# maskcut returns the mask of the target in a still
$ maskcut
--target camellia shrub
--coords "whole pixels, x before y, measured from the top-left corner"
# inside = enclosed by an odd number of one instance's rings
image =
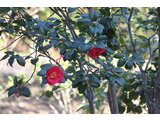
[[[24,82],[23,79],[14,78],[14,85],[7,89],[8,96],[16,95],[17,97],[22,96],[30,97],[31,93],[28,87],[29,82],[35,72],[40,57],[45,57],[51,61],[41,65],[37,75],[42,78],[41,86],[47,85],[54,86],[57,84],[63,83],[68,80],[72,82],[72,88],[78,88],[79,94],[83,94],[88,101],[89,110],[91,114],[95,114],[95,105],[97,109],[99,104],[103,102],[105,97],[101,97],[96,101],[97,91],[101,90],[103,93],[106,89],[107,91],[106,95],[110,110],[112,114],[125,113],[123,112],[142,113],[144,108],[150,113],[160,113],[159,102],[160,104],[159,95],[159,77],[160,64],[158,61],[160,60],[158,51],[160,50],[158,42],[159,30],[159,15],[160,13],[159,8],[83,8],[79,7],[75,8],[65,7],[61,8],[57,7],[53,8],[48,8],[52,14],[47,19],[43,20],[32,17],[27,11],[28,8],[0,8],[0,34],[6,34],[12,36],[20,36],[13,41],[10,45],[16,41],[25,40],[32,42],[33,46],[28,45],[34,52],[24,57],[12,51],[5,51],[5,55],[0,60],[8,60],[8,63],[11,67],[15,61],[23,67],[26,63],[26,60],[31,60],[31,64],[35,67],[31,78]],[[60,58],[56,59],[51,56],[50,51],[53,47],[60,50]],[[60,59],[69,62],[66,69],[59,61]],[[137,104],[132,101],[141,101]],[[7,47],[1,49],[1,51],[6,50]]]

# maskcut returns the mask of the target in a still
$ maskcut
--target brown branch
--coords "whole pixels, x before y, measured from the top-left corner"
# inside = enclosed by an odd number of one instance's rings
[[[19,37],[13,41],[5,47],[1,49],[0,50],[0,51],[4,50],[10,46],[18,40],[24,36],[21,36]]]

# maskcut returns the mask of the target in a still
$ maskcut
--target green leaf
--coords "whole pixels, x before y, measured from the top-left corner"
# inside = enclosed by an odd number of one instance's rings
[[[93,87],[97,88],[100,87],[100,82],[101,82],[99,78],[98,80],[98,77],[93,74],[89,75],[89,84]]]
[[[105,41],[98,41],[96,45],[97,48],[102,48],[102,49],[106,47]]]
[[[22,66],[25,66],[25,61],[21,56],[17,55],[15,57],[17,61],[18,64]]]
[[[129,94],[129,99],[134,100],[136,100],[139,96],[139,94],[137,92],[133,91],[132,90]]]
[[[36,44],[36,48],[37,48],[43,45],[43,43],[45,39],[42,37],[38,37],[37,39],[36,37],[37,43]]]
[[[115,83],[115,82],[121,86],[123,86],[125,83],[125,79],[123,78],[118,77],[114,77],[110,76],[109,78],[109,82],[114,83]]]
[[[0,61],[3,60],[4,60],[9,57],[8,53],[7,55],[4,55]]]
[[[121,68],[117,67],[118,68],[113,68],[112,71],[117,73],[121,73],[125,71]]]
[[[45,97],[46,96],[49,98],[53,96],[53,91],[46,91],[45,93]]]
[[[19,89],[19,93],[26,97],[29,97],[31,94],[29,88],[26,86],[22,86],[20,90]]]
[[[86,43],[88,44],[83,45],[80,49],[81,52],[85,52],[89,50],[93,45],[90,43]]]
[[[64,61],[66,60],[70,60],[68,61],[72,60],[72,55],[73,55],[75,50],[73,49],[70,50],[64,54],[64,59],[63,57]]]
[[[95,106],[98,111],[99,109],[101,104],[101,100],[97,100],[95,103]]]
[[[12,55],[13,57],[14,53],[13,51],[6,51],[5,53],[9,55]]]
[[[79,47],[82,47],[80,46],[84,45],[86,38],[84,37],[78,37],[75,41],[74,43]]]
[[[45,69],[46,70],[54,65],[52,64],[44,64],[40,66],[41,69]]]
[[[49,44],[45,46],[44,45],[43,50],[47,50],[51,48],[53,45],[51,44]]]
[[[133,67],[134,62],[133,61],[129,61],[125,64],[125,68],[129,70],[131,70]]]
[[[41,87],[43,87],[47,82],[46,77],[42,77]]]
[[[83,76],[79,76],[74,80],[72,82],[72,87],[75,88],[81,86],[82,86],[84,80],[85,80]]]
[[[34,65],[36,65],[37,61],[38,63],[39,58],[33,58],[35,59],[31,59],[31,63]]]
[[[98,23],[95,25],[90,25],[89,28],[89,33],[93,34],[97,34],[97,33],[101,34],[103,32],[104,26]]]
[[[90,22],[92,21],[88,18],[82,18],[78,20],[78,22],[82,22],[87,23],[85,22]]]
[[[116,58],[121,58],[125,57],[125,54],[123,53],[117,53],[113,56]]]
[[[14,84],[14,86],[17,86],[18,84],[17,76],[15,76],[13,80]]]
[[[89,109],[89,105],[85,105],[83,106],[79,108],[78,108],[76,112],[77,112],[82,109],[83,110]]]
[[[61,87],[59,86],[53,86],[52,91],[54,91],[58,89],[59,88]]]
[[[14,56],[11,56],[8,60],[8,64],[12,67],[13,67],[12,64],[13,66],[14,60]]]
[[[141,106],[136,106],[135,109],[136,113],[141,114],[143,112]]]
[[[131,58],[137,63],[144,63],[146,61],[142,58]]]
[[[5,8],[0,8],[0,13],[6,13],[10,11],[10,7],[3,7]]]
[[[9,88],[5,91],[8,91],[8,97],[9,97],[14,94],[18,92],[17,88],[13,86]]]
[[[73,65],[71,66],[69,66],[65,71],[68,73],[74,73],[75,71],[75,69]]]
[[[142,58],[143,56],[143,54],[139,52],[135,53],[133,55],[134,58]]]
[[[0,36],[1,36],[3,31],[1,29],[0,32]]]
[[[69,7],[68,10],[69,13],[73,12],[78,8],[73,8]]]
[[[131,59],[137,63],[144,63],[145,61],[143,58],[143,54],[138,52],[136,54],[135,52],[131,58]]]
[[[125,84],[125,79],[123,78],[116,78],[116,83],[117,83],[122,86]]]
[[[58,45],[60,43],[57,41],[52,39],[49,43],[53,46],[54,45]]]
[[[115,51],[108,47],[106,49],[106,53],[114,54]]]
[[[23,83],[23,79],[25,78],[22,78],[18,80],[18,85],[21,85]]]
[[[98,11],[92,10],[91,10],[89,14],[89,16],[93,19],[91,20],[96,20],[100,15]]]
[[[117,64],[118,68],[119,67],[125,66],[123,65],[128,61],[124,58],[123,58],[119,59],[119,60]]]
[[[39,76],[45,76],[46,74],[46,69],[42,69],[36,74]]]
[[[125,111],[125,107],[121,105],[119,105],[119,111],[122,115]]]
[[[80,94],[83,94],[87,89],[87,84],[83,82],[82,85],[78,86],[78,90]]]
[[[28,56],[25,57],[25,60],[32,58],[29,54]]]
[[[83,75],[85,74],[85,71],[83,70],[79,70],[81,71],[77,71],[73,74],[76,76]]]

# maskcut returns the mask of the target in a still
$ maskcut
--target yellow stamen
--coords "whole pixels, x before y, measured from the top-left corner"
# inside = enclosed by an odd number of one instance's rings
[[[54,72],[51,74],[51,78],[55,78],[56,77],[56,73]]]

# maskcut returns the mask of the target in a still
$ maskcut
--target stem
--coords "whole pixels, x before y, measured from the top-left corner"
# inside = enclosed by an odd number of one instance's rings
[[[21,36],[19,37],[13,41],[5,47],[1,49],[0,50],[0,51],[4,50],[10,46],[18,40],[22,38],[24,36]]]

